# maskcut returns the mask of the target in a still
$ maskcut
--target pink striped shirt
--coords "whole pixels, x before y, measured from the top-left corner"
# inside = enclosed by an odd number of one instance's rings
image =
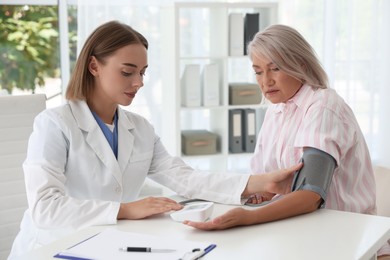
[[[375,183],[371,161],[368,149],[361,131],[353,112],[340,96],[332,89],[315,89],[307,85],[303,85],[293,98],[285,103],[273,104],[268,108],[257,142],[255,152],[251,162],[251,167],[254,174],[271,171],[292,166],[298,163],[303,153],[303,147],[313,147],[326,152],[334,157],[337,162],[337,166],[327,196],[325,208],[354,212],[376,214],[375,195]]]

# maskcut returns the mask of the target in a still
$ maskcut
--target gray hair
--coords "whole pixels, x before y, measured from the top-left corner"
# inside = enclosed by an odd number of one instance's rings
[[[316,88],[328,88],[328,78],[313,48],[298,31],[288,26],[282,25],[271,25],[263,31],[256,34],[253,39],[248,45],[248,53],[250,58],[255,57],[263,57],[271,61],[281,70],[304,83],[308,84]]]

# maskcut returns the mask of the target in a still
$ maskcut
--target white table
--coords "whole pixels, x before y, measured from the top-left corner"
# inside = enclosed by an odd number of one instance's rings
[[[375,259],[376,252],[390,237],[390,218],[322,209],[309,214],[265,224],[235,228],[221,231],[200,231],[171,220],[169,215],[165,214],[147,219],[133,221],[127,220],[121,221],[115,226],[107,226],[91,227],[80,231],[70,236],[31,252],[19,260],[32,260],[53,259],[52,256],[61,251],[108,227],[113,227],[125,231],[149,234],[154,236],[158,235],[197,241],[205,241],[217,244],[217,248],[204,258],[222,260],[233,259],[237,260],[264,259],[297,259],[301,260],[310,259],[341,259],[345,260],[352,259]],[[216,204],[212,215],[216,216],[231,208],[230,206]]]

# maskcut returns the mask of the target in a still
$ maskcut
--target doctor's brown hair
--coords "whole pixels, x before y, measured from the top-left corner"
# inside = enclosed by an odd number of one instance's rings
[[[141,44],[148,50],[148,43],[145,37],[128,25],[115,21],[110,21],[96,28],[87,39],[82,49],[76,62],[75,67],[69,82],[66,93],[66,100],[87,100],[93,91],[94,85],[94,78],[88,68],[91,57],[93,56],[100,62],[104,63],[106,58],[114,54],[118,49],[131,44]]]

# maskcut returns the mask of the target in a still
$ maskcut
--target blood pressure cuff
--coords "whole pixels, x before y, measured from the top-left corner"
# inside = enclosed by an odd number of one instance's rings
[[[309,147],[304,150],[301,160],[304,164],[302,168],[296,172],[294,178],[292,186],[292,191],[303,190],[309,190],[315,192],[320,195],[323,200],[321,207],[325,205],[326,198],[329,187],[331,183],[334,171],[337,165],[335,160],[332,156],[325,152],[314,148]]]

